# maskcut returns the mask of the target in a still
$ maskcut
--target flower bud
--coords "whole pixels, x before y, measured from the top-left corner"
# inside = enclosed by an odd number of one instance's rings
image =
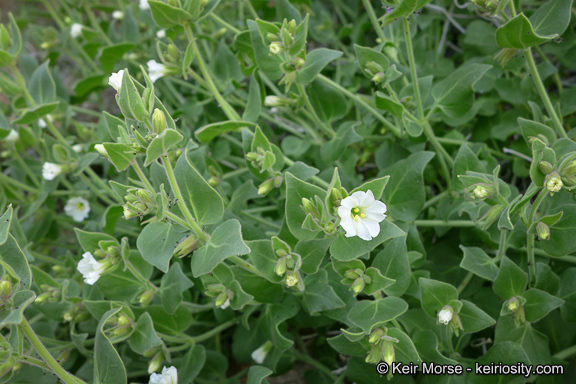
[[[289,256],[286,256],[287,264],[287,268],[292,269],[296,266],[296,263],[294,259],[291,255],[287,255]]]
[[[270,54],[272,55],[276,55],[282,52],[283,50],[282,44],[278,41],[273,41],[269,46]]]
[[[140,214],[129,208],[128,204],[124,204],[123,206],[123,210],[124,218],[127,220],[139,216]]]
[[[491,185],[484,183],[479,183],[472,185],[469,190],[471,190],[470,197],[473,199],[484,199],[493,197],[496,192],[495,188]]]
[[[370,61],[366,63],[366,66],[365,69],[368,74],[373,75],[377,73],[383,72],[384,70],[381,65],[373,61]]]
[[[337,228],[335,224],[331,221],[326,222],[323,227],[324,228],[324,232],[329,235],[333,235],[337,230]]]
[[[375,83],[375,84],[379,84],[385,80],[385,73],[381,72],[379,72],[375,74],[374,75],[371,79],[371,81]]]
[[[574,160],[562,167],[561,171],[560,169],[560,174],[565,177],[575,176],[576,174],[576,160]]]
[[[125,327],[131,324],[132,322],[132,320],[127,316],[123,314],[119,316],[117,321],[119,326],[124,327]]]
[[[228,296],[226,292],[221,292],[217,297],[215,301],[215,306],[219,307],[223,306],[228,299]]]
[[[460,319],[458,314],[456,313],[454,313],[451,321],[450,324],[451,329],[455,334],[457,337],[459,334],[459,330],[463,330],[463,326]]]
[[[152,197],[151,193],[146,190],[142,189],[140,189],[136,191],[137,198],[138,197],[143,203],[148,204],[152,204]]]
[[[290,271],[287,273],[286,280],[286,285],[289,287],[293,287],[297,285],[298,283],[298,277],[297,275],[298,273],[294,271]]]
[[[340,190],[336,188],[332,188],[331,192],[330,193],[330,197],[331,201],[334,206],[335,207],[339,207],[343,198],[343,196]]]
[[[154,290],[150,289],[149,289],[139,296],[138,300],[142,308],[144,308],[148,306],[154,298],[155,294]]]
[[[187,237],[181,241],[180,241],[174,250],[173,255],[179,258],[181,258],[192,253],[192,252],[196,250],[199,244],[199,240],[197,236],[192,234]]]
[[[268,179],[261,184],[260,185],[258,190],[258,194],[263,196],[267,194],[273,189],[274,189],[274,179],[272,178],[270,179]]]
[[[549,240],[550,236],[550,229],[548,225],[543,222],[539,222],[536,227],[536,229],[538,236],[539,240]]]
[[[520,306],[513,314],[513,318],[517,327],[525,323],[526,318],[525,317],[525,311],[523,306]]]
[[[281,97],[270,95],[272,96],[266,96],[265,98],[264,105],[268,107],[274,107],[281,106],[284,104]]]
[[[514,312],[520,307],[520,303],[518,299],[519,298],[513,297],[512,298],[508,300],[507,305],[508,310],[512,312]]]
[[[320,218],[320,214],[317,208],[314,203],[310,202],[312,201],[306,198],[302,198],[302,208],[307,214],[311,214],[313,218],[319,219]]]
[[[294,34],[296,30],[297,25],[296,20],[292,19],[289,23],[288,21],[287,27],[286,27],[288,31],[292,34]]]
[[[102,155],[106,157],[107,158],[109,158],[107,151],[103,145],[104,144],[96,144],[94,147],[94,149]]]
[[[363,278],[364,282],[367,284],[371,284],[372,280],[370,276],[365,274],[362,278]]]
[[[276,34],[275,34],[268,32],[266,35],[266,39],[271,42],[275,42],[280,40],[280,37]]]
[[[555,193],[560,191],[563,187],[563,183],[560,176],[558,172],[554,171],[546,176],[545,181],[546,188],[551,192],[551,196]]]
[[[484,230],[488,229],[497,219],[499,219],[505,207],[505,206],[501,204],[497,204],[497,205],[492,206],[488,211],[483,217],[483,221],[482,228]]]
[[[280,174],[278,175],[276,175],[273,179],[275,188],[279,188],[282,184],[283,180],[283,176]]]
[[[283,257],[282,257],[278,260],[274,269],[274,272],[279,276],[283,276],[287,269],[287,257],[285,256]]]
[[[503,67],[519,52],[519,50],[514,48],[503,48],[495,57],[495,59],[500,62]]]
[[[12,294],[13,290],[11,282],[10,282],[6,280],[2,280],[0,283],[0,300],[3,302],[7,300]]]
[[[367,363],[371,363],[375,364],[379,363],[382,359],[382,347],[380,343],[375,343],[377,344],[373,344],[368,355],[367,356],[365,360]]]
[[[363,275],[363,272],[360,274],[359,275],[355,269],[350,269],[346,271],[345,270],[344,276],[349,279],[355,279]]]
[[[385,339],[383,342],[383,354],[382,358],[384,362],[388,364],[390,367],[395,361],[395,350],[393,342],[389,340]],[[395,341],[398,342],[398,340]]]
[[[293,60],[293,62],[294,68],[298,70],[302,68],[305,64],[306,63],[305,59],[298,57]]]
[[[160,351],[152,358],[148,366],[148,373],[151,374],[157,371],[161,368],[164,357],[163,353]]]
[[[380,328],[376,328],[370,335],[368,340],[370,344],[373,344],[381,340],[381,338],[385,335],[384,331]]]
[[[167,126],[167,122],[166,117],[163,111],[157,108],[154,111],[152,118],[153,125],[153,129],[155,133],[159,134],[165,130]]]
[[[553,172],[553,168],[552,164],[546,161],[541,161],[538,163],[538,167],[541,172],[546,175],[547,175]]]
[[[7,361],[11,356],[13,349],[12,351],[12,346],[6,341],[4,341],[0,343],[0,363],[3,363]]]
[[[362,292],[366,284],[363,278],[357,278],[353,283],[350,289],[351,290],[354,292],[354,296],[358,295],[361,291]]]

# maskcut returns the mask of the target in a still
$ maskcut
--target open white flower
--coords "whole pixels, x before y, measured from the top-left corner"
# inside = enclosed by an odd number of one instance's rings
[[[62,173],[63,167],[60,165],[48,162],[43,163],[42,175],[45,180],[52,180],[56,177],[61,173]]]
[[[148,10],[150,7],[148,1],[149,0],[139,0],[139,8],[142,10]]]
[[[12,129],[11,129],[9,133],[4,139],[4,141],[9,142],[13,142],[11,143],[18,141],[19,137],[19,133],[16,130]]]
[[[165,29],[160,29],[162,30],[158,30],[156,33],[157,38],[164,38],[166,37],[166,33]]]
[[[153,373],[150,377],[149,384],[177,384],[178,380],[177,369],[173,366],[168,368],[164,367],[161,374]]]
[[[124,13],[122,12],[123,11],[117,10],[112,13],[112,15],[113,19],[118,20],[122,20],[124,16]]]
[[[82,144],[76,144],[72,146],[72,150],[77,153],[78,153],[82,152],[83,148]]]
[[[124,70],[121,70],[116,73],[112,73],[110,77],[109,76],[109,80],[108,84],[113,87],[116,91],[119,91],[121,87],[124,73]]]
[[[90,210],[90,206],[88,201],[81,197],[74,197],[69,199],[66,204],[64,208],[66,215],[71,216],[75,222],[81,222],[88,217]]]
[[[272,346],[272,342],[268,341],[265,343],[257,349],[252,352],[251,356],[254,361],[259,364],[262,364],[264,361]]]
[[[70,35],[74,38],[75,38],[79,37],[82,33],[83,26],[82,25],[78,23],[73,23],[70,30]]]
[[[357,236],[364,240],[368,241],[377,236],[380,231],[380,227],[379,223],[385,219],[387,208],[385,204],[380,201],[375,200],[372,190],[368,190],[367,192],[361,191],[356,192],[342,200],[341,205],[338,209],[338,214],[341,219],[340,224],[346,232],[345,236],[350,237]]]
[[[149,75],[151,81],[154,82],[166,74],[166,66],[153,60],[151,60],[147,62],[147,63]]]
[[[442,309],[438,314],[438,321],[443,324],[448,325],[449,323],[452,319],[454,310],[450,306],[446,306],[442,308]]]
[[[83,276],[85,284],[93,285],[98,280],[105,266],[104,264],[97,261],[90,252],[87,252],[82,255],[83,259],[78,263],[77,269]]]

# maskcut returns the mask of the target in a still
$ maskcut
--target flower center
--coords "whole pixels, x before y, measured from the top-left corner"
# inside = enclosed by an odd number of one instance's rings
[[[366,218],[367,216],[365,213],[361,212],[359,208],[356,207],[351,210],[351,212],[353,217],[356,221]]]
[[[78,203],[76,204],[77,210],[83,210],[84,208],[84,204],[82,203]]]

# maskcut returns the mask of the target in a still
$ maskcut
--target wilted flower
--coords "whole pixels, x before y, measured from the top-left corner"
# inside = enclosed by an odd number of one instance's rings
[[[82,255],[83,259],[78,263],[77,270],[83,275],[85,284],[93,285],[98,280],[102,272],[106,265],[102,263],[97,261],[90,252],[87,252]]]
[[[178,380],[177,369],[173,366],[168,368],[164,367],[161,374],[153,373],[150,378],[149,384],[177,384]]]
[[[153,60],[151,60],[147,62],[147,63],[149,75],[151,81],[154,82],[166,74],[167,70],[166,71],[166,66]]]
[[[142,10],[146,10],[150,9],[150,7],[148,3],[148,0],[139,0],[139,8]]]
[[[449,323],[452,319],[454,312],[453,308],[452,307],[447,305],[442,308],[442,309],[438,314],[438,321],[442,324],[448,325]]]
[[[81,197],[74,197],[69,199],[64,208],[66,215],[71,216],[76,222],[80,222],[87,218],[89,214],[90,210],[90,206],[88,201]]]
[[[368,241],[377,236],[380,232],[380,227],[379,223],[385,219],[387,208],[385,204],[375,200],[372,190],[368,190],[367,192],[361,191],[356,192],[342,200],[341,205],[338,209],[338,214],[341,219],[340,224],[346,232],[345,236],[350,237],[357,236],[364,240]]]
[[[109,80],[108,84],[113,87],[116,91],[119,91],[121,87],[124,73],[124,70],[121,70],[116,73],[112,73],[110,77],[109,76]]]
[[[9,142],[13,142],[11,143],[18,141],[19,137],[19,133],[16,130],[12,129],[11,129],[9,133],[4,139],[4,141]]]
[[[82,25],[78,23],[73,23],[70,30],[70,35],[74,38],[75,38],[79,37],[82,33],[83,26]]]
[[[164,38],[166,37],[166,33],[165,29],[162,29],[156,32],[156,37],[159,38]]]
[[[121,11],[117,10],[112,13],[112,15],[113,19],[120,20],[122,20],[124,16],[124,13]]]
[[[56,177],[62,172],[63,168],[61,165],[56,164],[48,162],[45,162],[43,165],[42,174],[44,179],[47,180],[52,180]]]

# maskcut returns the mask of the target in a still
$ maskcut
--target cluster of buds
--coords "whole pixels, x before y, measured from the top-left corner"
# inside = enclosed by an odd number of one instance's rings
[[[291,287],[297,287],[300,291],[304,291],[304,283],[299,269],[302,267],[302,257],[297,253],[293,252],[290,246],[285,242],[277,237],[272,237],[272,247],[275,254],[278,258],[274,271],[280,277],[285,276],[284,279],[286,286]]]
[[[365,360],[368,363],[378,364],[382,360],[390,366],[395,362],[395,351],[394,344],[399,343],[398,339],[387,335],[387,328],[377,328],[368,336],[368,341],[371,345],[370,351]],[[389,376],[391,376],[391,370],[389,370]]]
[[[246,159],[251,162],[252,166],[257,169],[259,169],[259,172],[262,173],[268,170],[272,167],[276,161],[276,157],[272,151],[268,151],[261,147],[257,147],[255,152],[248,152],[246,155]]]
[[[281,173],[279,172],[275,172],[275,175],[261,183],[258,188],[258,194],[263,196],[269,193],[272,189],[281,187],[283,181],[283,177]]]
[[[562,161],[559,166],[559,173],[563,182],[565,189],[572,190],[576,188],[576,152]]]
[[[346,279],[353,280],[350,290],[353,291],[354,296],[356,296],[362,292],[366,286],[372,283],[372,278],[366,274],[364,270],[360,268],[350,269],[346,271],[344,275]]]
[[[313,200],[306,198],[302,198],[302,202],[301,209],[306,213],[306,217],[302,227],[314,231],[323,231],[328,235],[332,235],[336,232],[338,228],[333,221],[329,220],[326,212],[326,208],[323,202],[318,196],[314,196]],[[336,200],[342,201],[341,196],[336,196]],[[338,195],[338,191],[334,193]]]
[[[526,322],[525,314],[524,305],[526,301],[522,296],[516,296],[518,297],[513,297],[506,301],[503,306],[501,311],[501,315],[506,315],[511,313],[513,317],[515,324],[517,327]]]
[[[110,336],[114,338],[118,338],[127,335],[135,326],[132,316],[123,311],[121,311],[113,317],[108,320],[107,324],[112,325],[112,327],[108,328],[107,332]]]
[[[495,13],[499,5],[499,1],[497,0],[471,0],[472,3],[476,6],[479,11],[491,14],[491,15]]]
[[[47,302],[58,302],[61,298],[61,292],[59,288],[51,286],[47,284],[41,284],[40,287],[42,290],[44,292],[37,296],[35,300],[36,303],[41,304]]]
[[[137,216],[142,217],[147,214],[151,212],[154,208],[154,202],[152,194],[146,190],[142,189],[135,188],[128,190],[128,194],[124,198],[126,202],[123,206],[125,219],[127,220]]]
[[[233,300],[235,295],[233,291],[220,283],[214,283],[216,284],[211,284],[207,286],[206,295],[212,297],[216,297],[214,304],[221,309],[226,309],[230,304],[231,300]]]
[[[386,76],[386,75],[382,66],[374,61],[368,61],[364,69],[365,73],[370,77],[371,77],[371,81],[375,83],[375,84],[379,84],[383,82],[385,80]]]
[[[458,337],[459,333],[459,330],[463,330],[463,327],[457,311],[450,305],[445,305],[438,313],[438,318],[437,320],[438,324],[441,324],[449,326],[451,331],[453,331]],[[460,308],[461,308],[461,303],[457,302]]]
[[[71,309],[68,310],[63,313],[63,319],[67,322],[72,322],[77,323],[88,320],[92,316],[85,310],[82,302],[78,302],[73,305]]]
[[[265,38],[270,42],[269,47],[270,51],[270,55],[276,55],[281,53],[289,49],[294,43],[294,39],[296,28],[296,21],[292,19],[289,23],[285,18],[278,34],[272,33],[268,33]]]

